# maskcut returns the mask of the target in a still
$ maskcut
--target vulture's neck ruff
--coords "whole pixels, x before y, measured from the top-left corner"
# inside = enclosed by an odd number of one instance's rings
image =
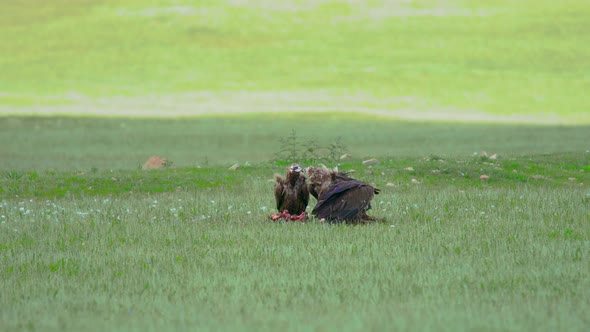
[[[292,186],[295,186],[300,176],[300,173],[292,170],[289,170],[288,174],[287,175],[287,179],[288,183]]]

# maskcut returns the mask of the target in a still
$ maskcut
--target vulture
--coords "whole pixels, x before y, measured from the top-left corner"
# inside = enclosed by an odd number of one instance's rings
[[[376,193],[377,195],[380,190],[373,186],[362,181],[357,180],[344,173],[328,169],[324,167],[320,168],[308,167],[307,172],[310,182],[308,188],[309,192],[317,199],[317,203],[311,214],[320,219],[324,219],[330,222],[344,222],[351,223],[372,221],[376,220],[374,217],[368,216],[366,212],[371,208],[371,201]]]
[[[286,220],[299,220],[304,221],[307,215],[306,210],[309,200],[309,193],[305,175],[302,168],[297,164],[292,164],[287,170],[284,180],[281,176],[276,175],[275,197],[276,203],[276,207],[279,213],[270,215],[271,219],[276,220],[283,218]]]

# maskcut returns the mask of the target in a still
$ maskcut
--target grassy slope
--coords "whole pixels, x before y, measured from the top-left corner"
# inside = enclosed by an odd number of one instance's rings
[[[201,107],[202,97],[198,92],[244,91],[261,92],[304,91],[300,99],[283,103],[270,95],[263,101],[236,102],[238,106],[335,105],[342,96],[357,96],[342,106],[374,107],[436,112],[467,112],[480,111],[503,115],[522,114],[543,119],[554,113],[561,120],[589,122],[588,73],[590,69],[590,46],[583,42],[590,8],[582,1],[488,1],[477,6],[461,1],[424,1],[417,5],[378,1],[357,3],[298,1],[276,3],[264,0],[243,3],[211,1],[183,1],[151,3],[136,1],[115,2],[111,1],[26,1],[0,3],[0,69],[0,103],[4,111],[18,112],[18,106],[79,104],[80,112],[94,105],[93,98],[132,97],[143,107],[165,108],[169,101],[141,102],[141,97],[150,94],[169,96],[188,93],[188,107]],[[206,95],[222,106],[229,102],[222,97]],[[124,110],[126,104],[109,105]],[[317,92],[329,96],[319,98]]]

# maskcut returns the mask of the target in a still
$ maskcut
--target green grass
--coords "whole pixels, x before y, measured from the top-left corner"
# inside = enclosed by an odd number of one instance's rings
[[[488,1],[476,4],[464,1],[424,1],[417,3],[374,1],[354,3],[335,1],[292,1],[277,3],[265,0],[244,2],[241,6],[229,1],[164,1],[148,3],[141,1],[52,1],[29,0],[0,4],[0,72],[0,105],[3,113],[37,112],[51,106],[51,112],[129,113],[129,101],[139,109],[155,108],[162,113],[177,114],[168,104],[183,98],[186,112],[221,110],[238,107],[282,109],[288,107],[368,108],[396,115],[407,110],[411,114],[432,113],[455,118],[481,113],[507,117],[517,115],[529,120],[589,123],[590,98],[587,94],[590,68],[590,47],[584,42],[590,8],[583,0],[551,1]],[[295,92],[299,98],[282,100],[280,96]],[[146,102],[146,96],[158,96]]]
[[[458,155],[462,157],[485,151],[505,156],[573,152],[584,152],[590,149],[590,129],[586,126],[541,126],[435,123],[401,122],[375,117],[346,116],[339,114],[299,114],[295,115],[238,116],[159,119],[53,118],[6,117],[0,119],[0,141],[10,143],[0,145],[0,170],[88,170],[95,168],[102,170],[137,169],[152,155],[161,155],[168,158],[178,167],[198,167],[253,163],[275,159],[283,147],[279,138],[286,138],[295,129],[298,145],[295,154],[302,154],[310,147],[315,148],[320,156],[329,156],[328,146],[341,140],[345,147],[340,153],[350,153],[355,160],[384,156],[399,157],[439,155]]]
[[[21,331],[234,330],[260,331],[481,330],[499,331],[542,330],[585,331],[590,310],[590,213],[590,156],[587,149],[589,131],[584,127],[519,126],[404,123],[378,118],[305,118],[297,137],[303,142],[308,135],[315,134],[321,146],[334,142],[340,132],[332,128],[345,128],[343,143],[356,152],[351,159],[331,161],[321,149],[321,160],[276,160],[272,155],[281,149],[280,134],[290,132],[291,116],[272,118],[249,116],[174,120],[62,118],[4,118],[0,132],[4,136],[1,156],[11,156],[0,172],[0,329]],[[305,223],[272,223],[267,217],[273,210],[273,173],[281,173],[291,161],[335,166],[381,188],[370,213],[386,221],[366,226],[327,225],[316,221]],[[170,152],[175,168],[147,171],[137,169],[148,155],[142,152]],[[242,167],[229,171],[225,147],[237,155]],[[382,162],[370,167],[361,164],[367,149]],[[241,159],[259,152],[262,159]],[[488,158],[472,153],[487,149]],[[491,177],[480,181],[481,173]],[[304,142],[298,148],[306,152]]]
[[[164,331],[191,330],[232,331],[380,331],[384,330],[585,331],[590,324],[590,120],[590,46],[585,42],[590,8],[583,0],[492,0],[484,4],[465,1],[224,1],[52,1],[28,0],[0,3],[0,331]],[[305,165],[333,165],[381,188],[369,213],[385,221],[365,226],[328,225],[314,220],[308,223],[273,223],[267,217],[274,210],[273,177],[295,161]],[[163,155],[174,163],[170,169],[143,171],[139,168],[150,155]],[[579,125],[459,124],[463,120],[560,122]],[[153,118],[149,116],[188,115],[245,110],[249,115]],[[394,121],[392,117],[449,120],[439,123]],[[140,118],[107,118],[100,115],[144,115]],[[367,167],[361,161],[376,157],[381,163]],[[98,115],[35,117],[30,114]],[[378,112],[378,117],[341,112]]]
[[[313,222],[309,224],[273,224],[266,217],[272,204],[272,187],[262,173],[236,189],[194,190],[151,195],[139,194],[71,197],[66,199],[48,199],[29,196],[3,201],[0,239],[4,288],[0,315],[4,329],[85,330],[187,330],[195,327],[214,330],[343,330],[348,331],[393,329],[583,330],[588,323],[589,219],[585,209],[589,203],[588,187],[553,187],[543,183],[508,187],[489,185],[484,188],[418,185],[408,189],[385,188],[374,204],[373,215],[386,218],[388,223],[362,227],[330,226]]]

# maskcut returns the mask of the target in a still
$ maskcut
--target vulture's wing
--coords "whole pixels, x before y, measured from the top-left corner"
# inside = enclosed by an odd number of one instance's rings
[[[335,172],[335,182],[347,181],[351,180],[355,180],[355,179],[350,177],[348,173],[341,172],[337,172],[336,174]]]
[[[332,196],[342,193],[353,188],[357,188],[362,186],[366,186],[367,184],[361,181],[351,179],[346,181],[338,182],[330,186],[326,192],[322,194],[319,198],[318,204],[323,201],[327,201],[331,199]]]
[[[352,180],[359,181],[355,179],[351,177],[350,177],[348,173],[339,172],[335,174],[335,182],[349,181]],[[380,189],[377,188],[373,186],[374,190],[374,194],[378,194],[380,193]]]
[[[365,211],[370,208],[370,203],[374,195],[374,188],[364,182],[356,180],[349,180],[334,184],[324,193],[320,197],[316,206],[312,213],[318,218],[324,218],[330,220],[352,220],[361,219]]]
[[[345,181],[356,180],[348,176],[348,173],[337,172],[335,173],[331,173],[329,174],[330,178],[329,182],[333,184],[336,183]],[[319,197],[322,186],[322,183],[314,182],[313,182],[308,185],[308,190],[311,195],[319,201]],[[325,180],[323,181],[327,181],[329,180]]]
[[[276,176],[276,179],[277,183],[275,187],[275,193],[276,207],[279,212],[284,212],[281,209],[285,198],[284,187],[284,181],[280,176]]]

